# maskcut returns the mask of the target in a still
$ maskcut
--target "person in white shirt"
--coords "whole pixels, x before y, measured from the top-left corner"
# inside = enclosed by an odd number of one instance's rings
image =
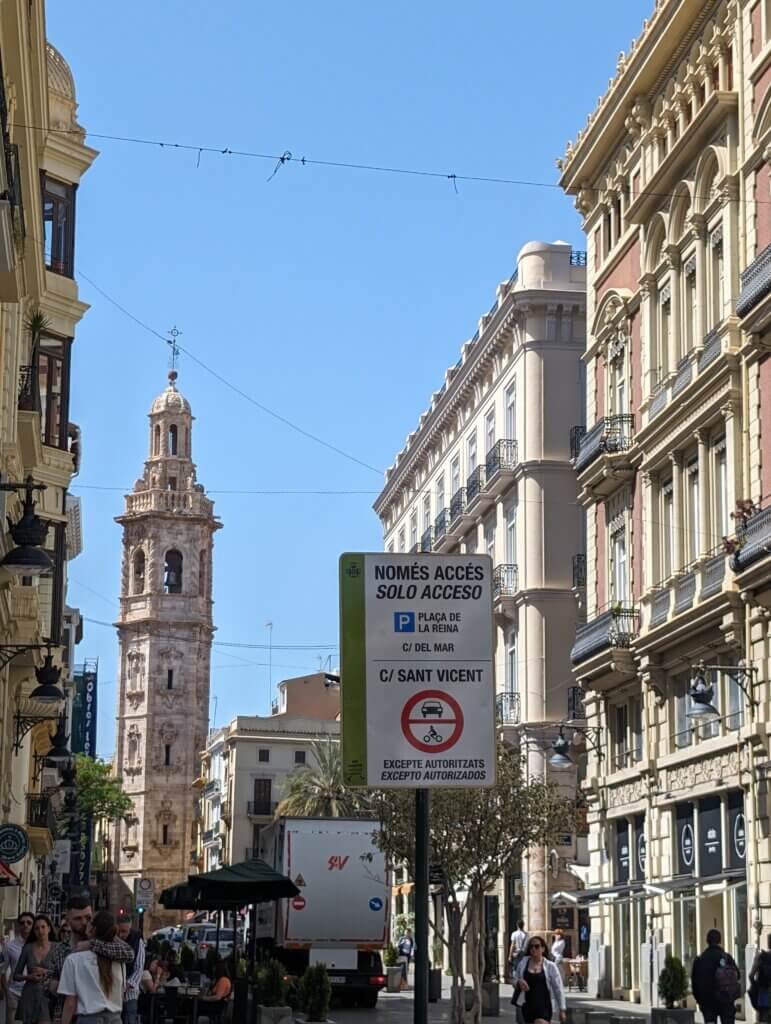
[[[512,976],[519,961],[523,957],[528,940],[528,934],[525,929],[525,921],[520,918],[517,922],[516,930],[511,933],[508,960]]]
[[[9,969],[9,980],[7,996],[6,1021],[10,1024],[15,1020],[17,1007],[24,987],[24,981],[14,981],[13,977],[19,959],[25,944],[32,930],[35,916],[30,912],[23,912],[18,916],[14,930],[14,937],[5,943],[5,955],[6,965]]]
[[[551,946],[551,955],[563,981],[565,980],[564,975],[564,960],[566,948],[566,942],[562,929],[556,928],[553,933],[553,938]]]
[[[79,1024],[103,1024],[120,1024],[126,975],[125,965],[109,960],[89,950],[71,953],[64,962],[58,986],[58,994],[65,997],[61,1024],[72,1024],[73,1017],[77,1014]],[[109,942],[115,941],[117,933],[115,919],[108,911],[100,911],[95,916],[88,929],[89,938]]]

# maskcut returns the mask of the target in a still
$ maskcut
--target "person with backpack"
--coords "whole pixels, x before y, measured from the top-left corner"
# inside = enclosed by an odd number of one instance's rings
[[[733,958],[722,948],[720,932],[712,928],[706,935],[707,949],[694,960],[691,981],[693,994],[703,1015],[705,1024],[716,1024],[719,1017],[721,1024],[734,1024],[736,1013],[736,1003],[741,995],[740,972]]]
[[[408,986],[408,973],[411,960],[414,954],[415,946],[411,930],[407,928],[403,935],[398,938],[397,943],[398,962],[402,968],[402,977],[401,988],[405,990]]]
[[[759,950],[756,956],[749,977],[749,983],[748,996],[752,1006],[758,1013],[759,1020],[764,1024],[768,1022],[771,1016],[771,951]]]

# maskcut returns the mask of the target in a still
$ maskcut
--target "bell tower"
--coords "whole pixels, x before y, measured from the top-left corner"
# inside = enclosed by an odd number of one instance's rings
[[[205,744],[208,727],[211,643],[214,630],[212,619],[212,557],[214,532],[223,525],[215,518],[213,504],[197,480],[192,455],[192,413],[189,403],[177,389],[177,371],[171,370],[167,388],[153,401],[149,416],[149,446],[144,471],[125,500],[125,512],[115,520],[123,527],[119,637],[119,684],[115,768],[134,804],[134,817],[113,830],[111,899],[113,907],[130,906],[134,878],[145,877],[154,880],[156,900],[163,888],[184,880],[194,870],[191,860],[194,800],[193,781],[198,776],[199,754]],[[161,919],[158,905],[147,916],[150,927]]]

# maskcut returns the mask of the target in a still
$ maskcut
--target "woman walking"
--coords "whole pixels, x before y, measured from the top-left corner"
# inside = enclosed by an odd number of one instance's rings
[[[47,915],[35,915],[32,928],[20,955],[12,978],[17,983],[22,982],[24,986],[17,1006],[15,1019],[26,1024],[50,1024],[51,1018],[48,994],[44,985],[56,946],[53,924]]]
[[[97,1024],[98,1019],[103,1024],[120,1024],[125,980],[125,965],[96,954],[91,950],[71,953],[64,962],[58,986],[58,994],[65,997],[61,1024],[70,1024],[77,1013],[79,1024]],[[115,919],[108,911],[99,911],[88,927],[88,938],[114,943],[117,933]]]
[[[545,941],[537,936],[532,936],[525,947],[525,954],[517,964],[514,974],[514,993],[511,1001],[521,1009],[524,1024],[551,1024],[551,1020],[558,1019],[563,1023],[566,1019],[566,1005],[564,989],[559,969],[555,964],[545,958],[546,948]]]

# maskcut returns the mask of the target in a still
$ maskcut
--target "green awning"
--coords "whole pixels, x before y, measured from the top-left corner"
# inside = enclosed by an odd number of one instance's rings
[[[243,906],[249,904],[273,901],[298,895],[300,891],[290,879],[276,871],[263,861],[258,859],[253,859],[205,873],[189,876],[187,884],[209,900],[223,900]]]

